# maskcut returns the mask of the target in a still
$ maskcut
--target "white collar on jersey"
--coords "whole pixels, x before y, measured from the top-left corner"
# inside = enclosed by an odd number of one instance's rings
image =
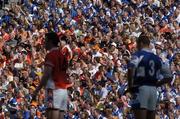
[[[58,49],[58,47],[53,47],[55,48],[51,48],[51,49],[46,52],[49,53],[53,51]]]
[[[53,51],[58,49],[58,47],[54,47],[50,49],[49,52]]]
[[[143,48],[140,50],[144,51],[153,53],[151,52],[154,52],[149,48]]]

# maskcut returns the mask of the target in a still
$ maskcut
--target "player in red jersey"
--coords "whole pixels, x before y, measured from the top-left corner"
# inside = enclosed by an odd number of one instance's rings
[[[70,84],[71,84],[68,80],[68,75],[66,71],[67,71],[68,65],[68,60],[66,54],[63,54],[61,46],[60,48],[58,47],[59,39],[59,38],[56,33],[52,32],[53,33],[47,33],[45,36],[45,47],[48,52],[46,56],[45,61],[44,71],[40,85],[37,87],[34,93],[33,98],[35,98],[39,91],[43,86],[46,88],[46,104],[48,108],[47,109],[47,118],[50,119],[63,119],[64,117],[64,111],[67,110],[67,100],[68,96],[67,89]]]

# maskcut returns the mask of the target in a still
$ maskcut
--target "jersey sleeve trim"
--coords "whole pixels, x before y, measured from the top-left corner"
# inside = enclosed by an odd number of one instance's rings
[[[128,68],[130,68],[137,67],[142,59],[143,58],[137,58],[139,57],[135,55],[133,56],[132,57],[130,63],[129,61]]]

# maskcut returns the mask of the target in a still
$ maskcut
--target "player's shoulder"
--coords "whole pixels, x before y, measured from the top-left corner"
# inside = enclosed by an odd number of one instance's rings
[[[144,52],[140,50],[141,51],[136,51],[136,52],[132,54],[132,57],[138,58],[136,57],[142,57],[143,55],[143,57],[147,55],[147,53],[144,53]]]
[[[155,62],[160,63],[161,63],[162,59],[156,54],[152,52],[149,52],[149,54],[150,58],[154,60]]]
[[[53,57],[58,55],[56,54],[61,51],[59,49],[59,48],[54,48],[50,50],[47,54],[47,56]]]
[[[140,51],[141,54],[148,55],[158,58],[160,57],[154,53],[151,49],[144,49]]]
[[[150,58],[158,61],[162,60],[161,59],[158,55],[154,54],[151,50],[147,49],[149,50],[145,49],[144,49],[139,51],[138,51],[133,54],[132,56],[135,57],[143,57],[141,56],[146,57],[152,57]]]
[[[151,58],[153,58],[158,61],[161,61],[161,58],[156,54],[152,52],[150,54]]]
[[[133,56],[139,56],[143,53],[140,51],[136,51],[136,52],[131,55]]]

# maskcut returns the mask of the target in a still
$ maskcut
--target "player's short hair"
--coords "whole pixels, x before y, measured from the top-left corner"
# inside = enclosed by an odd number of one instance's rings
[[[57,46],[59,42],[59,38],[57,34],[58,33],[52,32],[47,33],[45,35],[45,39],[46,41],[50,41],[55,45]]]
[[[137,42],[137,43],[141,43],[145,45],[150,45],[150,38],[147,33],[143,33],[145,32],[141,33],[142,34],[138,37]]]

